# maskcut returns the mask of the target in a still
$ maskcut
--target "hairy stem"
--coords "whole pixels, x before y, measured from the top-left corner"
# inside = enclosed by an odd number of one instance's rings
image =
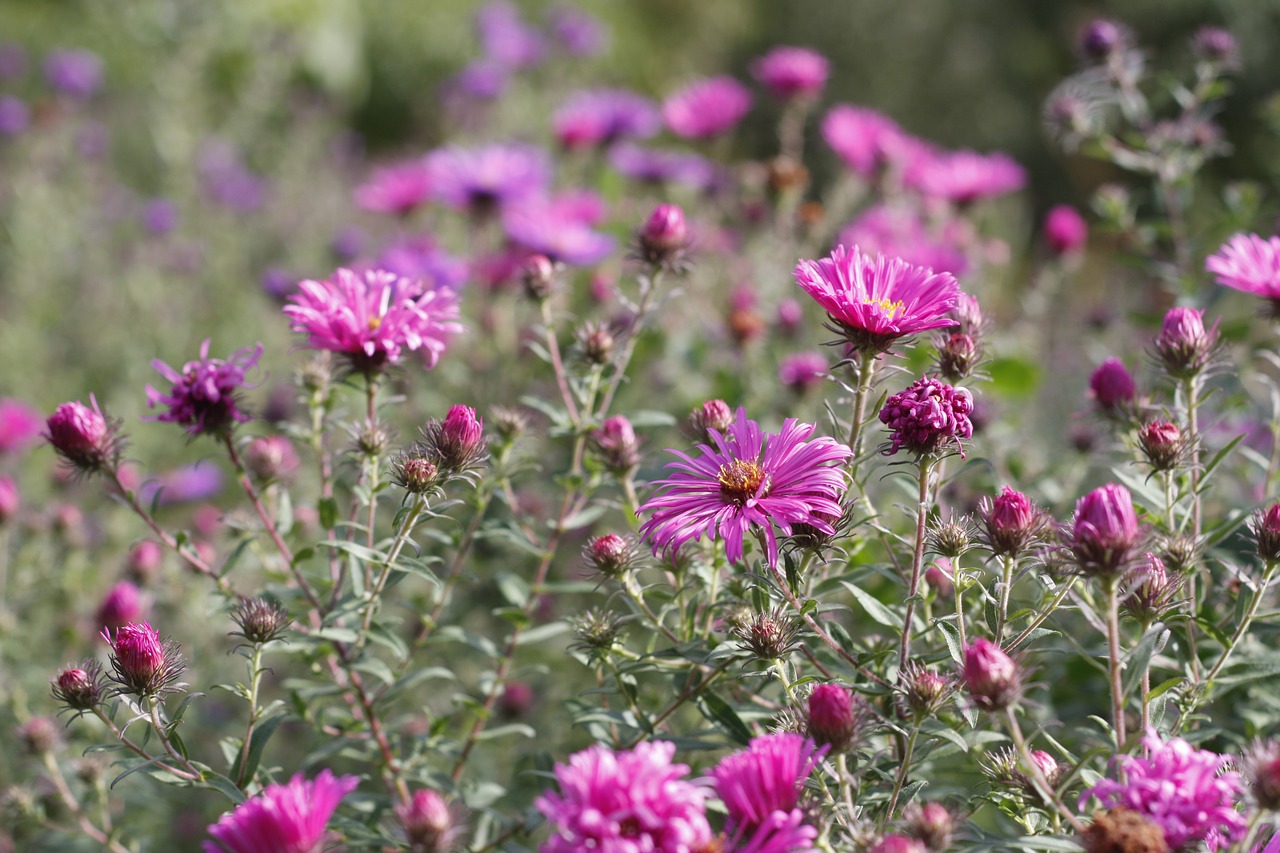
[[[1109,576],[1104,581],[1107,604],[1108,661],[1112,696],[1112,720],[1115,733],[1117,750],[1122,750],[1126,741],[1124,701],[1121,666],[1119,610],[1119,585],[1117,577]]]
[[[929,482],[934,460],[928,456],[922,456],[919,461],[918,484],[918,497],[915,540],[910,581],[898,661],[899,671],[906,666],[909,659],[912,624],[916,600],[918,596],[925,541],[925,534],[929,503]]]

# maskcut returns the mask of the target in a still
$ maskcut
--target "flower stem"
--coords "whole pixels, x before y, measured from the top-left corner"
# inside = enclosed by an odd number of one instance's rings
[[[1209,685],[1225,666],[1229,658],[1247,631],[1249,626],[1255,617],[1268,588],[1273,578],[1276,568],[1280,563],[1269,561],[1264,571],[1263,577],[1252,597],[1247,609],[1220,658],[1206,675],[1203,681],[1203,685]]]
[[[919,726],[913,723],[907,738],[901,761],[886,811],[882,819],[882,825],[893,819],[901,792],[908,775],[914,749],[919,733]]]
[[[1122,750],[1126,741],[1123,688],[1120,654],[1119,593],[1118,578],[1109,575],[1104,581],[1105,591],[1107,599],[1108,648],[1109,668],[1112,698],[1112,720],[1115,733],[1117,750]]]
[[[1007,724],[1019,754],[1037,790],[1046,803],[1053,805],[1057,810],[1077,832],[1084,833],[1084,827],[1080,821],[1063,803],[1048,781],[1039,765],[1033,760],[1026,741],[1016,717],[1014,706],[1005,708]]]
[[[879,356],[865,352],[861,354],[858,373],[858,386],[855,393],[854,410],[850,430],[848,444],[852,451],[851,466],[861,454],[862,428],[865,417],[865,412],[868,398],[871,392],[873,379]]]
[[[918,480],[919,486],[916,525],[916,535],[912,560],[912,567],[898,661],[899,671],[905,667],[909,659],[912,622],[916,600],[918,596],[925,541],[925,534],[929,503],[929,481],[933,466],[933,458],[927,455],[920,458]]]
[[[1005,553],[1001,558],[1003,569],[1002,582],[1000,594],[1000,602],[995,633],[995,638],[998,644],[1002,642],[1007,620],[1011,588],[1013,580],[1014,565],[1015,565],[1013,556]]]
[[[250,685],[249,706],[250,712],[239,761],[239,769],[234,783],[242,790],[253,780],[251,775],[247,780],[245,776],[253,732],[258,719],[258,695],[262,671],[261,660],[263,647],[261,643],[254,643],[250,663]]]

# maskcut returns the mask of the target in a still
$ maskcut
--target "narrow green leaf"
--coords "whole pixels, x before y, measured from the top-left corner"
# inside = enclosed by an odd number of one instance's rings
[[[894,614],[889,608],[877,599],[854,584],[842,580],[841,583],[859,603],[871,618],[878,623],[884,626],[902,628],[902,619]]]
[[[698,708],[708,720],[718,724],[722,729],[735,743],[745,746],[751,741],[751,733],[749,729],[737,713],[726,701],[710,690],[704,690],[698,695],[696,703]]]

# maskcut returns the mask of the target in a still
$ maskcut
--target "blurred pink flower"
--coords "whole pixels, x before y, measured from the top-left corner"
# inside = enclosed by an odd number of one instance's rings
[[[646,138],[655,135],[661,127],[661,116],[656,105],[647,98],[626,90],[606,89],[594,89],[573,93],[556,112],[551,120],[557,141],[565,148],[571,149],[606,146],[623,139]]]
[[[27,448],[38,440],[44,420],[39,411],[23,401],[15,398],[0,398],[0,453],[16,452]]]
[[[429,200],[432,192],[431,175],[423,158],[416,159],[376,169],[368,180],[355,190],[355,199],[358,206],[365,210],[402,216],[409,213]]]
[[[667,125],[677,136],[694,139],[703,139],[717,136],[734,128],[751,108],[751,93],[740,83],[730,76],[718,76],[694,81],[671,95],[663,102],[662,113]]]
[[[775,97],[786,99],[798,96],[814,96],[822,90],[828,78],[829,64],[825,57],[811,49],[791,46],[780,46],[754,61],[751,66],[752,75],[765,86]]]
[[[1280,306],[1280,235],[1265,239],[1255,234],[1239,233],[1230,238],[1217,252],[1206,259],[1205,269],[1214,274],[1218,282],[1225,286],[1262,297]]]
[[[270,784],[259,794],[246,800],[208,829],[214,840],[203,842],[203,853],[313,853],[325,839],[327,823],[345,796],[359,785],[359,779],[354,776],[334,777],[330,770],[324,769],[312,780],[306,780],[299,772],[286,784]]]

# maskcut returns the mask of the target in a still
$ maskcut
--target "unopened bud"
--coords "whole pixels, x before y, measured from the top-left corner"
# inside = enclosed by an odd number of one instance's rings
[[[118,628],[128,623],[137,621],[142,618],[145,605],[140,590],[130,581],[120,581],[112,587],[104,598],[97,611],[96,616],[97,627],[113,629]]]
[[[694,408],[686,420],[688,430],[697,441],[709,441],[708,429],[723,433],[733,423],[734,415],[727,403],[722,400],[716,399],[704,402],[701,406]]]
[[[937,350],[936,366],[939,373],[949,382],[955,383],[971,375],[981,358],[981,348],[975,339],[969,335],[961,333],[955,333],[948,336],[941,336],[935,341]]]
[[[415,445],[399,454],[391,463],[392,481],[411,494],[420,495],[430,494],[439,487],[441,480],[439,468],[421,447]]]
[[[34,717],[19,727],[16,732],[18,738],[28,752],[33,755],[40,755],[51,750],[58,740],[58,725],[46,717]]]
[[[441,853],[449,848],[455,831],[452,826],[453,821],[447,803],[437,792],[427,789],[419,789],[408,802],[398,805],[395,810],[398,819],[407,836],[412,853]]]
[[[592,433],[594,446],[607,467],[617,475],[622,476],[632,471],[639,464],[639,442],[629,421],[620,414],[606,419],[600,427]]]
[[[1044,223],[1044,235],[1046,243],[1054,254],[1060,256],[1076,254],[1082,249],[1087,239],[1088,227],[1082,215],[1074,208],[1068,205],[1059,205],[1051,209],[1046,216]]]
[[[1121,25],[1108,19],[1097,19],[1088,23],[1080,33],[1079,48],[1082,55],[1089,59],[1097,61],[1104,60],[1127,46],[1129,40],[1128,31]]]
[[[278,602],[265,598],[252,598],[241,601],[231,613],[231,617],[240,629],[237,633],[253,644],[265,644],[277,638],[288,626],[290,621],[284,607]]]
[[[1268,510],[1256,512],[1251,521],[1251,529],[1254,534],[1259,557],[1266,563],[1270,563],[1280,560],[1280,503],[1272,505]]]
[[[606,325],[595,323],[587,323],[577,331],[577,346],[582,358],[588,363],[594,365],[603,365],[608,363],[613,354],[616,342],[612,333]]]
[[[1089,381],[1090,391],[1100,410],[1105,414],[1123,414],[1132,408],[1136,397],[1136,385],[1130,373],[1120,360],[1110,356],[1092,374]]]
[[[1217,343],[1218,335],[1216,324],[1212,329],[1205,329],[1202,311],[1185,307],[1176,307],[1168,311],[1163,321],[1161,331],[1154,344],[1157,357],[1167,373],[1175,379],[1187,379],[1196,376],[1205,368]]]
[[[68,466],[82,473],[95,473],[117,464],[120,448],[120,442],[117,437],[118,427],[106,418],[98,406],[96,399],[91,396],[91,406],[86,406],[78,401],[61,404],[47,420],[45,438]]]
[[[94,659],[87,659],[78,666],[63,669],[53,680],[51,686],[53,697],[73,709],[81,711],[89,710],[102,702],[104,692],[101,677],[101,667]]]
[[[846,751],[853,742],[857,733],[859,720],[855,705],[855,697],[847,687],[832,683],[818,684],[810,695],[807,707],[808,735],[818,746],[829,745],[834,753]]]
[[[283,435],[254,437],[246,447],[244,453],[244,463],[249,472],[258,480],[265,483],[290,478],[300,466],[300,461],[289,439]]]
[[[922,842],[932,853],[941,853],[950,849],[954,824],[954,818],[950,811],[940,803],[932,802],[923,804],[913,803],[904,810],[907,833]]]
[[[1155,471],[1168,471],[1175,468],[1182,454],[1184,443],[1180,429],[1175,424],[1164,421],[1153,421],[1145,424],[1139,429],[1138,436],[1139,447],[1149,463]]]
[[[20,498],[16,483],[11,477],[0,477],[0,526],[16,515],[20,506]]]
[[[618,534],[610,533],[590,539],[583,553],[591,565],[603,576],[610,579],[618,579],[625,575],[635,564],[635,549],[632,543]]]
[[[640,231],[637,238],[641,257],[645,262],[655,265],[670,265],[687,246],[688,236],[684,213],[678,205],[662,204],[656,207]]]
[[[555,289],[557,273],[557,265],[545,255],[538,254],[527,258],[520,270],[520,280],[526,294],[529,298],[539,301],[547,299]]]
[[[751,613],[738,621],[732,628],[734,634],[741,641],[743,649],[754,655],[758,660],[773,661],[784,656],[794,648],[794,642],[799,630],[799,624],[787,614],[778,609],[761,613]]]
[[[161,567],[163,561],[164,553],[162,546],[153,540],[145,539],[139,541],[130,549],[127,560],[127,570],[130,577],[136,582],[144,585],[153,580]]]
[[[999,646],[983,638],[978,638],[965,649],[963,671],[963,678],[969,693],[975,704],[986,710],[1001,710],[1010,706],[1018,697],[1021,687],[1018,666]]]
[[[979,513],[983,523],[985,544],[995,556],[1016,556],[1035,544],[1049,525],[1047,516],[1035,507],[1027,496],[1005,485],[999,495],[993,499],[985,498],[981,501]]]

